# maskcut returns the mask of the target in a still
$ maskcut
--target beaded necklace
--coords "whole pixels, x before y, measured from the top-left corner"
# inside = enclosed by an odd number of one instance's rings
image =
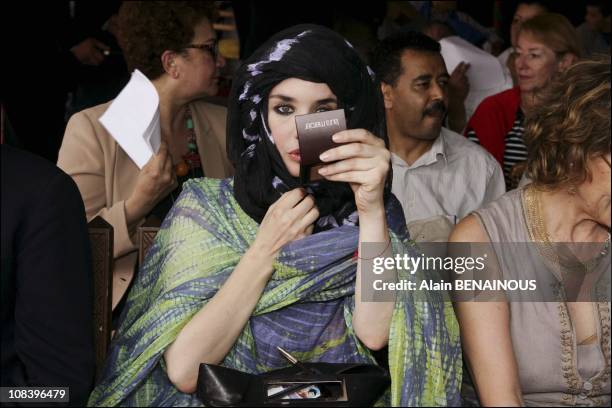
[[[166,197],[159,202],[149,214],[163,220],[175,202],[182,190],[182,185],[187,179],[194,178],[203,177],[204,173],[197,147],[194,125],[190,109],[188,107],[185,113],[185,121],[187,133],[187,145],[188,151],[182,156],[182,160],[178,163],[174,167],[177,178],[178,185],[175,190],[170,192]]]
[[[600,265],[601,259],[608,254],[611,244],[611,236],[609,232],[607,237],[598,253],[587,260],[583,261],[576,259],[569,260],[558,249],[564,250],[560,246],[553,243],[545,225],[544,220],[540,192],[532,185],[528,185],[524,191],[524,201],[528,230],[531,241],[535,243],[538,251],[549,263],[552,267],[553,273],[559,281],[561,285],[567,285],[570,278],[578,273],[586,275]],[[600,292],[604,289],[603,286],[599,286],[594,289],[596,294],[595,297],[605,299],[604,295],[600,296]]]
[[[183,155],[183,160],[175,166],[175,170],[178,177],[183,177],[188,175],[190,171],[192,172],[196,169],[201,168],[201,162],[197,147],[193,121],[190,108],[188,107],[185,114],[185,119],[187,131],[187,142],[188,152]]]

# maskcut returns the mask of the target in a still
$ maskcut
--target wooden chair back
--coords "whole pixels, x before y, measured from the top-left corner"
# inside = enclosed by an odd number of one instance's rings
[[[91,245],[92,254],[94,290],[94,309],[93,313],[94,327],[95,356],[96,360],[96,376],[99,376],[110,344],[112,325],[112,302],[113,250],[113,227],[101,217],[97,216],[88,223],[89,236]]]
[[[137,231],[138,249],[139,249],[138,258],[138,263],[139,267],[142,265],[146,254],[148,250],[152,244],[158,231],[159,231],[161,225],[161,221],[156,217],[149,217],[142,226],[139,227]]]

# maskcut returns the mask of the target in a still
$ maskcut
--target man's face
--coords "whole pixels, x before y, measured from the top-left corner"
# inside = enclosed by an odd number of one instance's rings
[[[439,135],[448,105],[448,93],[447,89],[449,78],[443,59],[439,53],[405,50],[401,58],[402,72],[394,86],[382,83],[382,87],[387,115],[387,120],[403,135],[422,140],[433,140]]]
[[[602,31],[604,23],[604,16],[598,6],[587,5],[586,8],[585,21],[591,30],[598,31]]]
[[[517,45],[518,33],[520,27],[523,22],[547,11],[541,6],[537,4],[530,4],[522,3],[518,5],[513,18],[511,25],[511,43],[514,48]]]

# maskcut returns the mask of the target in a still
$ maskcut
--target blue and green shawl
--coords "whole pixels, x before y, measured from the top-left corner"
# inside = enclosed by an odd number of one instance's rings
[[[131,290],[101,378],[90,397],[89,404],[97,406],[202,406],[195,395],[180,393],[166,376],[163,354],[184,326],[215,294],[231,273],[256,236],[258,224],[245,214],[233,196],[233,180],[198,179],[186,182],[182,194],[165,220],[137,276]],[[260,373],[288,365],[276,351],[276,346],[281,346],[302,361],[349,362],[376,362],[371,353],[359,341],[352,328],[356,263],[354,254],[358,246],[359,231],[357,226],[344,225],[286,244],[274,264],[274,272],[249,321],[221,365],[252,373]],[[435,406],[458,405],[462,370],[458,325],[450,303],[435,293],[427,293],[428,301],[416,300],[407,293],[399,292],[390,330],[388,358],[392,385],[379,404],[401,406]],[[401,207],[393,196],[387,204],[387,216],[394,254],[412,253],[415,249],[409,243]],[[407,275],[399,278],[413,280],[419,277]]]

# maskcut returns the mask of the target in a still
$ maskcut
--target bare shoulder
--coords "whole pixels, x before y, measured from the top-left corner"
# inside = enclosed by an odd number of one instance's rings
[[[460,221],[455,227],[451,233],[449,238],[449,242],[491,242],[477,215],[471,214]]]

